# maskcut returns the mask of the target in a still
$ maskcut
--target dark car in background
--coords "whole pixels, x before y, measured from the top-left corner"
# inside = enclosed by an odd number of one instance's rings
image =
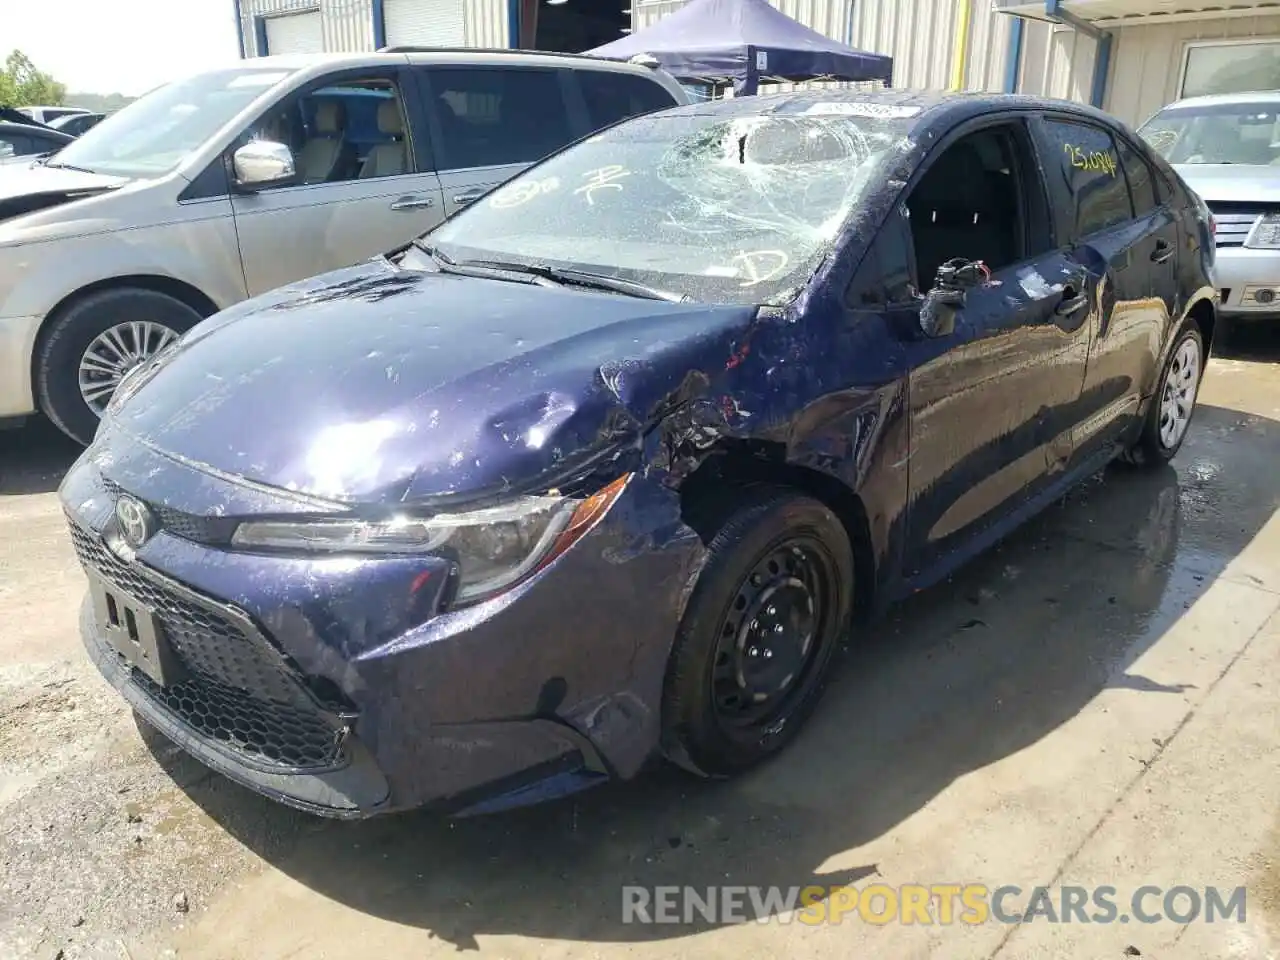
[[[99,113],[80,113],[66,115],[52,119],[48,124],[51,128],[68,134],[74,137],[80,136],[105,119],[105,114]]]
[[[11,123],[0,121],[0,163],[28,160],[57,151],[76,138],[68,134],[36,124]]]
[[[840,93],[731,99],[668,110],[614,125],[543,161],[411,244],[370,262],[272,291],[213,316],[126,378],[60,493],[91,588],[81,616],[84,641],[99,669],[145,719],[215,770],[285,803],[330,816],[357,817],[430,803],[459,814],[489,811],[568,793],[608,778],[631,778],[658,755],[703,775],[733,775],[776,753],[803,727],[852,619],[933,583],[1115,458],[1162,465],[1185,438],[1215,324],[1209,226],[1178,176],[1129,130],[1092,108],[1027,98]]]

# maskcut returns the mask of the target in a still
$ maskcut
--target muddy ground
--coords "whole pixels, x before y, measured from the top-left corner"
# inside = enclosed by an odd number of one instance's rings
[[[1191,436],[1172,468],[1145,475],[1108,470],[946,584],[913,597],[845,653],[822,709],[791,751],[736,783],[704,784],[668,771],[540,809],[453,824],[418,814],[359,824],[330,823],[282,809],[212,774],[136,724],[83,656],[74,626],[83,580],[70,549],[53,491],[76,451],[40,424],[0,438],[0,958],[427,958],[471,950],[484,957],[998,957],[1280,957],[1280,346],[1259,338],[1211,363]],[[621,885],[867,883],[1113,885],[1123,898],[1141,885],[1248,888],[1244,923],[899,925],[766,923],[647,925],[622,924]]]

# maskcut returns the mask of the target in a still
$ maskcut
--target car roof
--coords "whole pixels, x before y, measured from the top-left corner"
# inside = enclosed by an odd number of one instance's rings
[[[69,141],[75,139],[69,135],[50,127],[4,122],[0,120],[0,133],[29,136],[43,137],[48,139]]]
[[[1072,114],[1114,127],[1118,121],[1102,111],[1070,101],[1011,94],[965,93],[902,89],[868,90],[804,90],[790,93],[697,102],[693,104],[669,109],[666,114],[742,116],[788,115],[863,116],[904,120],[913,133],[928,130],[942,131],[973,117],[1006,111],[1049,111]]]
[[[1178,109],[1186,107],[1265,103],[1280,105],[1280,90],[1262,90],[1260,91],[1240,92],[1224,94],[1207,95],[1182,99],[1166,105],[1162,110]]]
[[[664,75],[657,68],[585,55],[528,50],[405,46],[384,48],[376,52],[362,53],[331,53],[271,55],[243,60],[237,65],[247,69],[317,70],[347,65],[354,66],[390,62],[435,63],[470,63],[508,64],[515,66],[546,66],[575,67],[633,73]]]

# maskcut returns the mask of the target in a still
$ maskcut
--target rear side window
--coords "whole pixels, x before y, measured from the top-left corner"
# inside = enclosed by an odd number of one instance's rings
[[[8,134],[0,135],[0,157],[18,155],[23,155],[33,152],[30,139],[24,136]]]
[[[611,72],[577,71],[591,125],[597,128],[607,126],[633,116],[667,108],[676,105],[673,96],[654,81],[627,73]]]
[[[1142,217],[1152,211],[1158,204],[1154,174],[1149,164],[1124,140],[1117,140],[1118,153],[1130,190],[1135,216]]]
[[[439,170],[535,162],[574,139],[558,71],[534,69],[486,69],[444,68],[429,71],[431,90],[441,129]]]
[[[1045,168],[1049,178],[1059,177],[1074,200],[1076,236],[1086,236],[1132,218],[1133,214],[1124,171],[1113,139],[1107,131],[1088,124],[1047,119],[1045,126],[1048,138]]]

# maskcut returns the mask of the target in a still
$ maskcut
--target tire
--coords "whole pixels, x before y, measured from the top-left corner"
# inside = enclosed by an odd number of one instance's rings
[[[34,370],[39,407],[59,429],[82,444],[90,444],[101,418],[81,393],[80,368],[88,350],[100,336],[119,325],[137,321],[148,322],[145,339],[150,344],[163,345],[161,327],[174,336],[184,333],[203,318],[197,311],[180,301],[159,292],[137,288],[118,288],[95,293],[81,299],[54,315],[38,343]],[[138,328],[126,328],[125,337],[142,336]]]
[[[1193,320],[1187,320],[1178,331],[1154,393],[1138,440],[1121,456],[1123,461],[1134,466],[1157,467],[1166,463],[1174,457],[1184,441],[1192,420],[1200,384],[1204,374],[1205,354],[1203,340],[1198,327]],[[1186,411],[1186,420],[1172,439],[1169,432],[1163,428],[1168,411],[1166,400],[1171,389],[1183,391],[1184,402],[1177,407]],[[1186,359],[1194,355],[1195,368],[1190,384],[1185,381]]]
[[[663,750],[672,761],[703,776],[729,776],[754,766],[782,749],[803,725],[820,698],[832,655],[846,634],[853,606],[855,566],[850,542],[841,521],[824,504],[789,489],[765,486],[743,494],[743,499],[717,531],[679,627],[668,666],[662,705]],[[812,639],[807,645],[797,639],[807,631],[769,623],[791,612],[791,625],[812,624]],[[755,702],[756,694],[780,685],[770,701]],[[737,689],[738,704],[730,703]]]

